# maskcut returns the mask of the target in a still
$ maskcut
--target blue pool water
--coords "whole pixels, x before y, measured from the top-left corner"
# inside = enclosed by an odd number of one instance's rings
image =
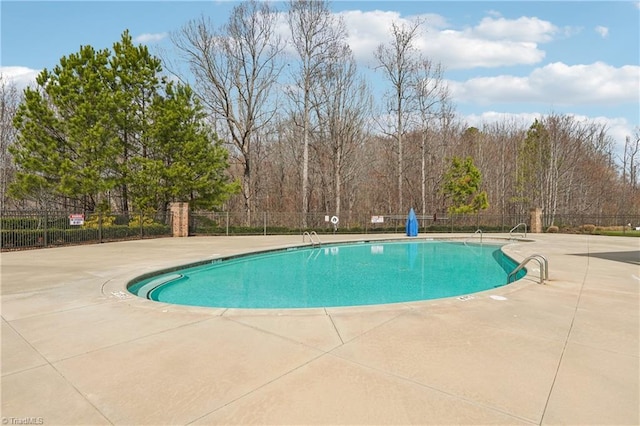
[[[467,244],[437,241],[414,240],[409,242],[373,242],[290,249],[217,260],[193,267],[154,276],[135,283],[128,288],[130,292],[157,301],[186,305],[237,308],[300,308],[368,305],[434,299],[469,294],[505,285],[509,273],[518,265],[502,253],[499,246]]]

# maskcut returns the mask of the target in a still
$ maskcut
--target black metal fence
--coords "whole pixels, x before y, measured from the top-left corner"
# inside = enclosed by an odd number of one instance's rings
[[[323,213],[310,213],[305,216],[297,212],[254,212],[248,219],[246,214],[241,212],[192,212],[190,216],[189,235],[234,235],[261,234],[265,235],[280,234],[299,234],[308,230],[313,230],[319,233],[365,233],[404,232],[407,214],[364,215],[350,215],[337,218]],[[530,217],[528,213],[519,215],[492,215],[486,214],[472,215],[418,215],[419,231],[424,233],[433,232],[473,232],[478,229],[488,232],[508,232],[519,225],[524,224],[530,230]],[[635,215],[556,215],[553,219],[561,232],[567,232],[574,228],[589,224],[598,227],[614,227],[625,228],[640,226],[640,214]],[[550,223],[551,219],[545,216],[542,223]]]
[[[0,216],[0,249],[4,251],[113,241],[172,236],[171,215],[164,211],[151,214],[110,214],[88,213],[80,214],[67,211],[1,211]],[[305,231],[315,231],[320,234],[337,233],[404,233],[407,214],[363,215],[347,215],[339,218],[321,213],[310,213],[305,216],[296,212],[257,212],[248,217],[244,212],[191,212],[189,220],[189,235],[260,235],[301,234]],[[529,215],[480,215],[418,215],[419,233],[473,232],[480,228],[483,232],[494,232],[507,233],[518,226],[517,233],[530,228]],[[624,229],[628,230],[640,226],[640,215],[555,215],[554,220],[559,232],[578,232],[593,228],[604,227]]]
[[[0,217],[0,249],[4,251],[78,244],[95,243],[166,236],[171,236],[170,216],[163,212],[156,214],[133,214],[129,215],[119,214],[84,213],[62,211],[2,211]]]
[[[192,212],[190,218],[189,235],[280,234],[298,234],[308,230],[313,230],[319,233],[364,233],[403,232],[408,214],[364,215],[352,215],[337,218],[323,213],[310,213],[305,216],[297,212],[260,212],[252,214],[248,219],[244,212]],[[492,232],[507,232],[516,225],[528,222],[528,216],[482,215],[462,215],[456,216],[444,215],[417,215],[421,232],[453,232],[474,231],[479,228]]]

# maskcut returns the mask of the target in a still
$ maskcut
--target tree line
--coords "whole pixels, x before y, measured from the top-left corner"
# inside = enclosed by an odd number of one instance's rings
[[[248,225],[258,211],[321,213],[341,216],[341,222],[366,214],[403,214],[412,206],[421,215],[485,211],[495,214],[522,214],[532,207],[543,207],[551,225],[557,214],[638,214],[640,207],[638,168],[640,161],[640,131],[627,138],[622,158],[617,158],[606,126],[551,112],[529,124],[506,119],[476,128],[467,126],[457,114],[444,78],[445,66],[420,55],[415,45],[422,28],[422,21],[391,25],[389,41],[375,48],[376,69],[387,83],[383,97],[375,100],[371,86],[357,67],[344,23],[331,12],[329,2],[294,0],[287,3],[288,45],[278,31],[278,12],[268,2],[246,1],[234,7],[226,23],[216,26],[206,15],[189,21],[170,37],[178,55],[174,59],[154,57],[145,46],[135,46],[127,31],[111,50],[82,46],[78,52],[62,58],[54,70],[43,70],[34,86],[21,93],[2,81],[2,206],[68,207],[120,211],[165,208],[170,201],[189,201],[194,208],[243,211]]]

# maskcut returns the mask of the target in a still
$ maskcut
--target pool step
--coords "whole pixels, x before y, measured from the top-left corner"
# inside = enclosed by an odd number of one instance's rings
[[[151,281],[143,286],[137,291],[137,295],[148,299],[151,292],[157,288],[172,281],[182,278],[184,276],[181,274],[172,274],[170,275],[164,276]]]

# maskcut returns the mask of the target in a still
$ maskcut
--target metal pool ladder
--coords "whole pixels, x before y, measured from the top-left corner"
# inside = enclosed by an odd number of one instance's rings
[[[305,237],[308,236],[310,241],[312,245],[313,246],[322,244],[316,231],[304,231],[303,234],[303,244],[306,240]],[[314,239],[315,236],[315,241]]]
[[[533,260],[537,261],[540,267],[540,284],[544,284],[545,281],[548,281],[548,260],[543,255],[537,254],[533,254],[524,259],[508,276],[507,280],[507,284],[511,283],[511,278],[516,276],[516,275],[529,261]]]

